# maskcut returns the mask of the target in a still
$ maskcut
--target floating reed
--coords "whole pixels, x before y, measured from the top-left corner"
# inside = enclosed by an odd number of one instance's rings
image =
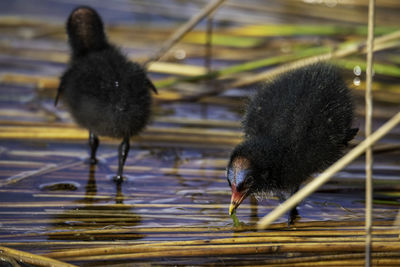
[[[49,253],[52,257],[59,258],[70,261],[118,260],[167,257],[208,256],[243,255],[273,253],[298,252],[306,253],[311,252],[345,252],[359,252],[364,250],[365,246],[365,242],[337,242],[323,243],[318,242],[314,243],[302,243],[254,244],[230,244],[226,245],[186,246],[163,246],[159,247],[153,244],[149,247],[144,247],[137,245],[133,252],[129,251],[130,247],[121,247],[106,249],[96,249],[94,253],[102,253],[99,255],[94,255],[88,254],[86,250],[84,255],[72,256],[64,256],[61,252],[56,255]],[[400,248],[400,242],[375,242],[373,245],[374,252],[398,252]]]
[[[228,131],[205,129],[198,128],[198,129],[189,128],[185,129],[158,127],[148,127],[145,133],[138,137],[132,138],[135,140],[161,142],[169,142],[202,143],[231,145],[239,143],[241,139],[241,135],[242,134]],[[70,140],[86,140],[88,135],[87,129],[75,128],[56,127],[14,126],[0,126],[0,139],[37,139]]]
[[[284,36],[288,37],[297,36],[337,36],[346,35],[344,36],[355,35],[360,36],[367,35],[368,27],[364,26],[353,26],[347,25],[344,27],[339,25],[309,24],[276,24],[264,25],[248,25],[241,27],[235,28],[229,31],[230,33],[242,36],[252,36],[265,37]],[[396,27],[390,27],[387,26],[383,27],[375,27],[375,35],[381,35],[390,33],[396,30]]]
[[[269,266],[271,266],[275,264],[279,264],[279,266],[287,264],[291,264],[300,263],[300,264],[322,262],[326,263],[327,265],[332,264],[333,261],[337,262],[338,260],[361,259],[365,257],[365,253],[352,253],[350,254],[335,254],[327,255],[309,256],[305,256],[293,258],[279,259],[266,260],[263,262]],[[396,252],[384,252],[382,253],[372,253],[372,257],[373,256],[377,258],[392,257],[399,257],[400,253]],[[395,260],[400,260],[399,258]]]
[[[283,73],[289,70],[313,64],[320,61],[324,61],[336,58],[340,58],[354,54],[358,52],[364,52],[366,47],[366,42],[361,42],[355,44],[346,46],[335,51],[324,54],[313,56],[286,64],[280,66],[271,70],[252,75],[239,79],[231,84],[230,87],[238,87],[247,85],[252,84],[258,82],[265,81],[275,76]],[[384,35],[379,37],[374,40],[374,51],[378,51],[375,48],[380,45],[400,38],[400,31],[396,31],[389,34]]]
[[[317,262],[306,262],[300,263],[280,264],[276,264],[269,265],[267,266],[278,267],[305,266],[303,267],[312,266],[364,266],[364,260],[358,259],[350,259],[348,260],[328,260]],[[400,265],[400,259],[398,258],[383,258],[379,259],[376,259],[372,261],[373,265],[380,266],[398,266],[399,263]]]
[[[384,64],[374,63],[374,73],[382,75],[385,75],[393,77],[400,77],[400,72],[399,68],[392,65],[386,64]],[[356,59],[340,59],[338,60],[334,60],[333,62],[339,66],[340,66],[347,69],[352,70],[354,69],[354,66],[359,66],[363,72],[367,70],[367,65],[364,61]]]
[[[76,267],[76,265],[74,265],[66,263],[46,257],[33,254],[9,248],[2,246],[0,246],[0,255],[3,256],[9,257],[16,260],[17,261],[27,264],[31,264],[36,266],[51,267]]]
[[[296,223],[295,229],[288,231],[256,232],[247,232],[255,230],[253,226],[243,226],[235,228],[236,232],[232,234],[232,227],[159,227],[155,228],[149,227],[122,228],[110,229],[86,229],[84,228],[71,231],[69,227],[63,228],[59,227],[51,231],[32,233],[27,233],[8,235],[2,235],[2,238],[31,237],[37,237],[44,236],[61,238],[71,236],[99,235],[102,236],[123,235],[136,234],[145,234],[157,237],[165,237],[172,234],[186,234],[186,237],[192,238],[196,236],[211,237],[226,237],[231,238],[233,234],[237,237],[296,237],[344,237],[364,237],[365,233],[364,225],[364,221],[352,222],[347,222],[335,221],[323,222],[313,221],[315,222]],[[379,224],[374,224],[373,234],[377,237],[390,239],[397,238],[400,233],[398,228],[390,229],[392,222],[388,222],[383,225],[381,221]],[[188,241],[152,242],[161,245],[179,245],[204,244],[218,241],[202,240],[190,240]],[[282,223],[271,225],[271,229],[287,230],[287,224]],[[130,205],[122,205],[118,206],[112,205],[110,208],[128,208]],[[146,208],[152,208],[151,204],[146,206]],[[94,216],[90,212],[86,216]],[[56,212],[52,214],[60,214],[60,212]],[[203,208],[201,206],[193,208]],[[93,208],[97,207],[94,204]],[[175,208],[175,205],[170,206]]]
[[[273,15],[279,15],[279,18],[293,18],[293,16],[298,16],[317,19],[339,21],[343,22],[364,24],[366,22],[364,10],[359,7],[366,7],[367,2],[358,0],[354,1],[342,1],[333,7],[328,5],[319,4],[315,3],[310,5],[304,2],[294,1],[286,1],[284,5],[277,5],[272,2],[268,5],[261,5],[257,2],[253,3],[235,2],[229,2],[225,5],[247,10],[249,10],[254,13],[262,11],[267,12]],[[396,26],[392,16],[391,16],[386,12],[379,12],[377,19],[379,25],[391,25]],[[384,3],[379,2],[379,7],[398,8],[399,6],[397,1],[388,1]],[[349,5],[357,8],[348,8]],[[241,17],[242,21],[249,22]]]
[[[265,72],[236,79],[237,80],[225,87],[229,88],[247,85],[253,83],[266,80],[290,69],[314,63],[318,61],[344,57],[360,51],[365,53],[365,42],[349,44],[333,52],[327,52],[331,49],[324,47],[302,50],[291,55],[286,55],[268,58],[245,63],[212,72],[205,74],[207,70],[203,67],[183,65],[163,62],[156,62],[150,66],[150,71],[174,74],[178,74],[184,76],[194,76],[187,78],[168,78],[164,80],[155,81],[156,87],[169,87],[179,82],[200,80],[221,77],[281,63],[289,62],[295,60],[293,63],[289,63]],[[39,89],[50,88],[54,89],[58,87],[58,78],[52,77],[44,77],[10,74],[5,73],[1,77],[1,81],[7,83],[25,83],[36,84]],[[389,48],[384,44],[400,38],[400,32],[399,31],[381,36],[376,39],[374,49],[376,51]],[[378,73],[387,75],[396,76],[400,75],[397,69],[389,65],[377,65],[377,69]],[[163,91],[163,93],[155,96],[156,99],[163,100],[175,100],[183,97],[176,93]],[[340,65],[347,66],[358,63],[361,67],[366,66],[360,62],[345,61],[341,60]],[[296,60],[300,58],[305,58],[307,59]]]
[[[149,244],[134,245],[122,247],[116,247],[112,246],[95,248],[66,250],[64,251],[43,254],[47,257],[62,259],[67,259],[71,257],[96,256],[107,254],[126,254],[137,253],[186,249],[215,248],[227,246],[231,246],[236,247],[264,245],[273,246],[295,243],[308,245],[320,243],[321,244],[339,244],[342,242],[348,242],[356,244],[364,242],[365,238],[363,235],[357,236],[351,236],[351,232],[345,236],[335,237],[310,237],[288,236],[273,236],[251,237],[223,238],[207,240],[201,240],[179,241],[158,243],[154,242]],[[388,242],[399,244],[398,238],[394,236],[393,238],[385,237],[379,238],[375,237],[374,240],[379,243]]]
[[[177,77],[156,81],[157,86],[162,88],[169,87],[181,82],[192,82],[207,79],[226,78],[235,74],[258,69],[258,68],[267,67],[278,64],[290,62],[295,60],[299,60],[298,63],[303,62],[301,59],[313,61],[309,64],[311,64],[321,60],[328,60],[324,57],[330,56],[332,52],[330,47],[315,47],[307,49],[300,50],[288,55],[283,55],[247,62],[217,70],[201,75],[182,78]],[[400,76],[399,69],[388,64],[380,64],[377,69],[377,73],[396,77]],[[347,60],[337,60],[337,63],[341,66],[349,68],[349,67],[354,68],[354,64],[358,64],[365,70],[365,62],[351,60],[345,59]],[[243,84],[240,83],[240,77],[239,81],[235,81],[227,87],[231,88],[232,87],[242,86],[261,81],[259,78],[255,81],[250,82]],[[392,46],[380,45],[375,48],[375,51],[396,47],[398,47],[398,43],[396,43]],[[343,45],[343,50],[347,50],[350,47],[356,46],[354,43]],[[334,58],[338,58],[347,56],[352,53],[339,55],[340,54],[340,50],[332,53],[334,53],[341,56],[337,56]],[[318,60],[312,60],[310,58],[318,57]],[[354,53],[358,52],[357,48],[351,52]],[[245,80],[249,78],[241,78]]]

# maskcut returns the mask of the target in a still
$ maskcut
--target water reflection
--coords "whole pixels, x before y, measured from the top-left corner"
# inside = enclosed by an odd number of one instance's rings
[[[97,189],[95,175],[95,170],[96,166],[92,164],[90,164],[89,170],[88,181],[85,187],[85,195],[84,202],[88,204],[94,202],[94,198],[97,194]]]
[[[251,196],[250,199],[251,208],[250,209],[250,223],[256,225],[259,219],[258,216],[258,203],[257,199],[253,196]]]
[[[107,184],[101,183],[102,191],[98,190],[98,186],[96,180],[96,172],[104,179],[110,171],[107,163],[100,162],[96,165],[92,165],[82,164],[86,167],[89,167],[88,177],[83,198],[72,201],[78,205],[71,209],[63,209],[52,218],[53,222],[51,231],[59,229],[63,231],[76,231],[76,234],[68,235],[61,234],[57,235],[52,234],[48,236],[48,240],[57,240],[94,241],[116,240],[116,237],[121,240],[134,240],[143,238],[144,235],[135,233],[134,230],[123,236],[116,234],[101,233],[101,230],[125,227],[133,228],[141,223],[141,216],[133,211],[132,205],[124,205],[124,196],[122,187],[127,183],[116,184],[112,179],[105,179]],[[108,188],[115,188],[113,196],[103,191]],[[116,204],[109,203],[110,200]]]

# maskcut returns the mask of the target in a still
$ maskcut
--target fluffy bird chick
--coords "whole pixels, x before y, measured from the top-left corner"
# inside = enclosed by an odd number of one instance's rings
[[[231,203],[229,213],[232,214],[245,198],[252,194],[263,197],[274,195],[283,200],[295,193],[301,184],[314,173],[325,169],[341,157],[344,149],[348,143],[357,133],[358,129],[352,129],[353,111],[352,99],[348,88],[335,67],[321,62],[313,65],[287,72],[259,89],[249,102],[243,122],[245,140],[234,149],[231,155],[227,171],[227,179],[232,191]],[[288,221],[289,225],[293,223],[298,213],[296,207],[290,213]]]
[[[145,126],[149,119],[151,104],[151,95],[150,90],[157,92],[155,87],[147,77],[145,71],[138,64],[131,62],[115,47],[109,43],[105,34],[102,20],[95,10],[89,7],[81,6],[72,11],[67,21],[66,27],[70,45],[72,50],[70,65],[62,76],[55,101],[56,106],[61,95],[76,122],[89,130],[90,164],[97,164],[96,151],[99,144],[98,136],[105,136],[124,139],[119,147],[119,166],[115,181],[122,182],[123,167],[130,148],[129,141],[130,137],[139,133]]]

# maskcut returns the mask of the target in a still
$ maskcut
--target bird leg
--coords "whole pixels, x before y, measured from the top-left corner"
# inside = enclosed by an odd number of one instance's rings
[[[123,180],[123,175],[122,177],[123,172],[123,168],[130,148],[129,139],[129,137],[125,137],[121,144],[120,144],[118,152],[118,170],[117,174],[114,178],[114,181],[118,182],[116,183],[121,183]]]
[[[293,223],[294,225],[294,223],[297,218],[299,214],[297,208],[297,204],[295,207],[291,209],[288,217],[288,221],[287,222],[289,228]]]
[[[99,140],[98,137],[94,133],[90,131],[89,134],[89,139],[90,153],[90,157],[89,162],[92,166],[93,165],[97,164],[96,153],[99,144]]]
[[[289,228],[293,223],[294,225],[295,220],[299,217],[299,214],[297,209],[297,205],[291,209],[289,214],[287,223]],[[299,187],[295,187],[291,192],[290,197],[294,195],[299,189]]]
[[[95,176],[95,171],[96,167],[93,165],[91,165],[89,171],[89,178],[87,184],[85,188],[85,201],[87,201],[87,203],[93,203],[95,200],[96,199],[92,197],[96,195],[97,191]]]
[[[287,223],[288,227],[290,227],[295,221],[299,215],[298,211],[297,210],[297,204],[295,207],[291,209],[288,216]],[[285,201],[298,191],[299,187],[295,187],[297,188],[292,189],[288,198],[284,193],[281,192],[277,192],[276,195],[281,203]]]
[[[118,204],[123,204],[123,194],[121,188],[121,183],[116,183],[116,190],[115,203]]]

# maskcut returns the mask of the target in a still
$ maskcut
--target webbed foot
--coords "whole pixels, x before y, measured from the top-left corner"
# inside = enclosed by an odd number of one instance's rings
[[[87,164],[92,165],[96,165],[98,163],[98,159],[96,158],[88,158],[84,160],[84,163]]]
[[[117,184],[121,184],[125,179],[122,175],[117,175],[113,177],[113,179]]]
[[[85,162],[91,165],[95,165],[99,162],[98,161],[96,158],[96,152],[99,145],[99,141],[98,137],[94,133],[90,131],[89,134],[89,138],[90,154],[90,158]]]

